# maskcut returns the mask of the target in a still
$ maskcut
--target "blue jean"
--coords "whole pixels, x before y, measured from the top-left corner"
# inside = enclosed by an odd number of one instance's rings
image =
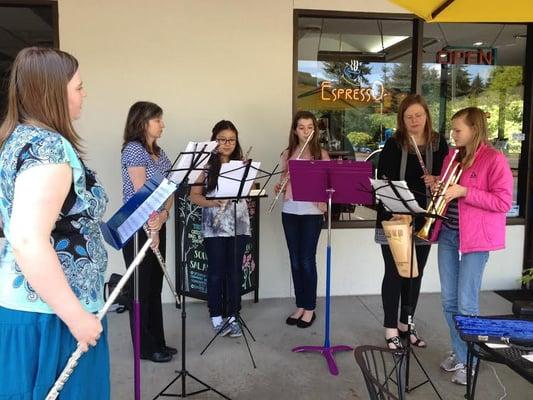
[[[238,235],[235,249],[235,237],[212,237],[204,238],[204,245],[208,260],[207,283],[207,288],[208,308],[211,317],[220,316],[234,316],[241,310],[241,292],[243,256],[250,236]]]
[[[467,354],[467,345],[460,337],[456,329],[453,318],[454,314],[479,315],[479,295],[484,269],[489,257],[488,251],[459,254],[459,234],[457,230],[453,230],[443,226],[439,236],[438,245],[438,262],[441,287],[441,296],[444,315],[449,327],[452,347],[459,362],[466,364]]]
[[[323,222],[323,215],[299,215],[286,213],[282,213],[282,221],[288,247],[293,281],[297,307],[307,310],[314,310],[316,306],[317,277],[316,256],[316,250]]]

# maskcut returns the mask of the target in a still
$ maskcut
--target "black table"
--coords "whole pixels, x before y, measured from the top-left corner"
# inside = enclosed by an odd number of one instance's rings
[[[509,344],[505,347],[491,347],[489,343],[483,342],[479,342],[467,341],[468,348],[467,361],[467,385],[465,398],[468,400],[474,399],[480,362],[482,360],[498,363],[506,365],[529,382],[533,384],[533,362],[525,359],[523,355],[533,354],[533,343],[526,345],[521,345]],[[474,357],[479,359],[474,368]]]

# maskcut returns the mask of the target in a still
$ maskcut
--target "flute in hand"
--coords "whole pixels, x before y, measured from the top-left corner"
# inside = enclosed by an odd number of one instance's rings
[[[290,179],[289,175],[287,170],[287,172],[285,177],[280,183],[280,188],[269,208],[268,212],[271,213],[275,206],[280,196],[285,190],[285,188],[288,183]],[[311,131],[311,133],[306,140],[302,148],[298,154],[296,159],[298,160],[303,154],[307,146],[314,134],[314,131]],[[287,169],[288,167],[288,159],[287,161]]]
[[[172,293],[173,294],[178,305],[181,305],[180,299],[178,294],[173,284],[170,276],[166,267],[165,261],[160,252],[159,248],[152,248],[152,251],[156,257]],[[143,228],[147,236],[147,237],[151,237],[151,232],[147,225],[143,225]]]
[[[122,278],[120,280],[101,310],[97,313],[97,318],[101,321],[118,296],[130,277],[141,262],[152,242],[152,238],[150,236],[142,247]],[[54,385],[48,393],[45,400],[56,400],[64,385],[68,380],[77,365],[79,360],[83,354],[82,347],[78,344],[75,350],[70,357],[65,367],[55,382]]]

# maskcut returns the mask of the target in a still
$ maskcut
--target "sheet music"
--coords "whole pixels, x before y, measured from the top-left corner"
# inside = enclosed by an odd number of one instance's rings
[[[150,215],[153,211],[158,210],[177,188],[176,184],[163,177],[162,182],[138,208],[116,229],[123,244],[125,242],[146,223]]]
[[[178,171],[169,172],[168,179],[176,184],[180,184],[186,175],[193,159],[195,159],[199,156],[197,163],[192,167],[195,168],[189,172],[189,182],[195,182],[205,166],[210,156],[209,154],[182,154],[177,163],[178,164],[172,167]],[[210,141],[208,142],[189,142],[186,147],[184,153],[201,152],[211,153],[217,146],[217,141]]]
[[[227,163],[222,164],[216,188],[209,197],[234,197],[238,195],[239,190],[244,173],[246,169],[243,165],[244,165],[243,161],[236,160],[232,160]],[[260,166],[261,162],[252,162],[247,175],[241,195],[243,196],[247,196],[257,175],[258,170]]]
[[[377,199],[381,200],[387,209],[392,212],[405,213],[409,213],[413,212],[418,213],[427,213],[424,209],[419,206],[413,194],[408,187],[406,181],[391,181],[392,184],[404,201],[409,204],[410,209],[408,209],[398,197],[387,180],[370,179],[373,190],[374,189]]]

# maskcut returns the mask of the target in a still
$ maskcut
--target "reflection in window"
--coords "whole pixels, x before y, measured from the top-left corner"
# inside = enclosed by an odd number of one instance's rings
[[[436,39],[435,44],[425,49],[424,63],[422,73],[422,93],[426,98],[440,132],[449,137],[451,115],[463,107],[474,106],[482,108],[488,115],[489,133],[492,144],[507,156],[514,175],[514,206],[509,215],[518,216],[520,207],[517,203],[519,164],[522,142],[525,138],[522,131],[523,117],[523,66],[525,62],[525,25],[475,24],[432,24],[425,26],[424,36],[428,39]]]
[[[298,23],[298,38],[296,106],[298,110],[311,110],[319,120],[321,142],[333,158],[368,160],[377,166],[380,146],[395,132],[397,107],[405,95],[411,91],[412,68],[411,63],[413,42],[411,37],[413,21],[406,20],[300,17]],[[503,151],[507,156],[515,178],[514,197],[515,204],[508,216],[523,215],[523,205],[517,204],[517,199],[526,197],[518,193],[518,175],[527,173],[518,169],[524,137],[523,127],[523,68],[525,61],[526,25],[514,24],[424,24],[424,37],[421,41],[423,66],[419,74],[423,95],[428,102],[435,130],[449,139],[450,117],[459,109],[469,106],[478,106],[487,112],[492,145]],[[333,220],[375,220],[375,212],[369,207],[346,205],[335,205]]]
[[[298,110],[308,110],[314,112],[319,122],[321,142],[333,158],[370,160],[376,168],[379,155],[379,150],[394,131],[398,106],[404,96],[410,92],[411,77],[412,21],[330,18],[304,18],[299,18],[298,65],[298,75],[296,93],[296,105]],[[333,220],[375,220],[375,211],[367,207],[351,205],[334,205]]]

